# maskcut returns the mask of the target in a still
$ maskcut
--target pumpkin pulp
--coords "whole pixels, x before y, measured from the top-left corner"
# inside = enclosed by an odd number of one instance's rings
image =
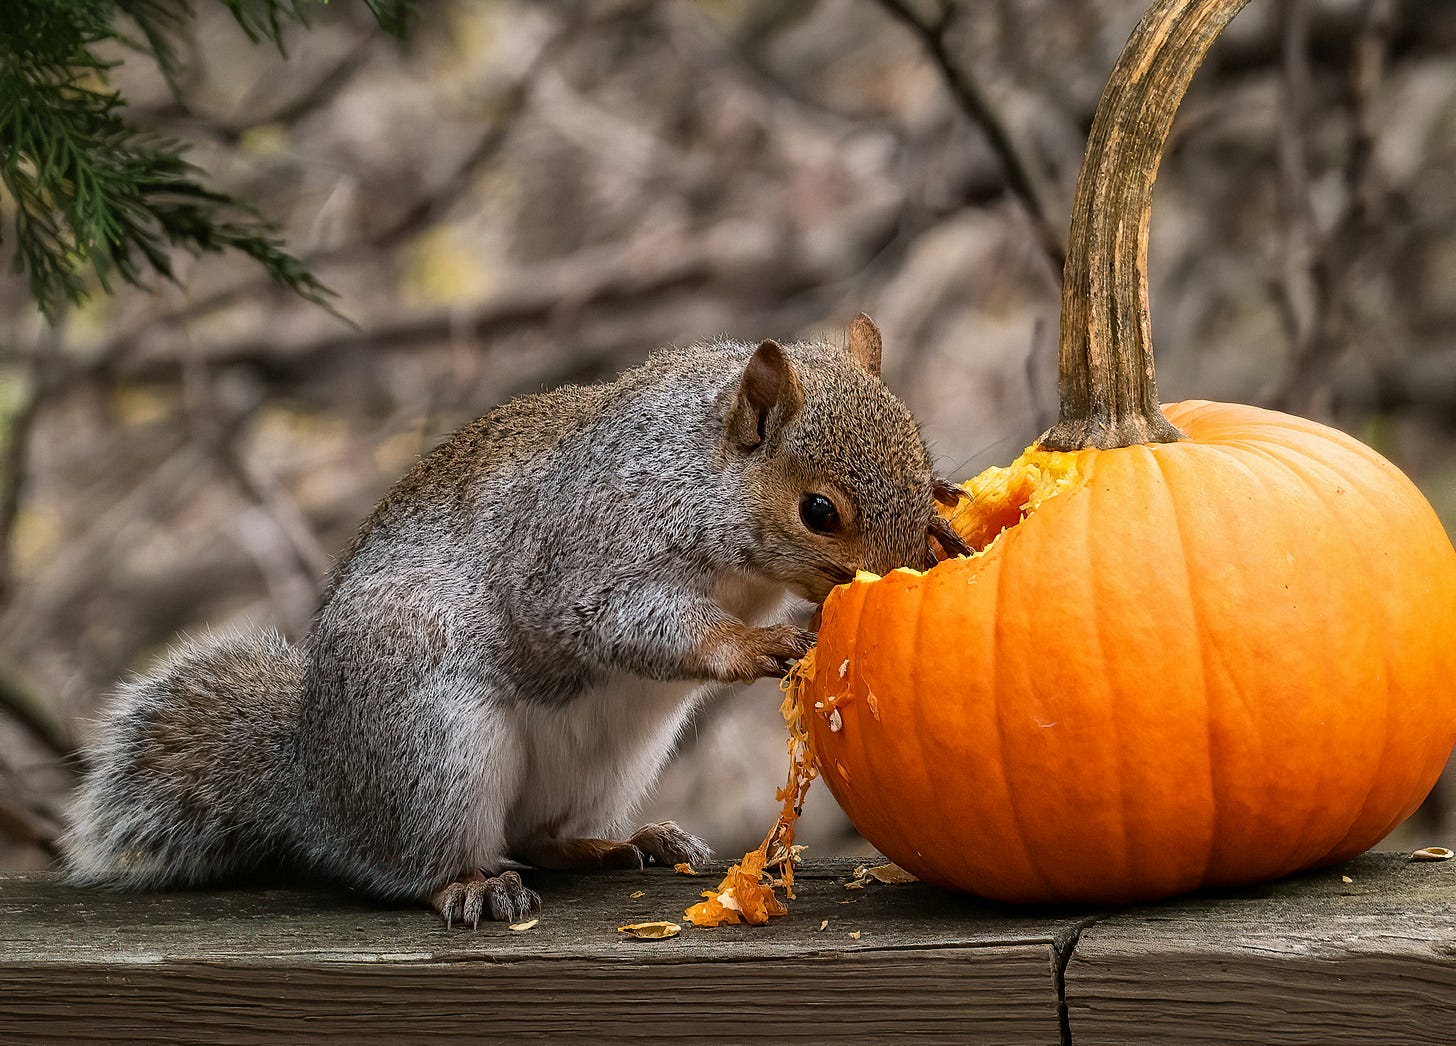
[[[1004,532],[1022,522],[1049,498],[1080,485],[1084,477],[1077,466],[1082,455],[1075,452],[1048,451],[1034,444],[1009,466],[988,468],[963,484],[966,496],[954,509],[942,509],[943,513],[977,556],[985,552]]]

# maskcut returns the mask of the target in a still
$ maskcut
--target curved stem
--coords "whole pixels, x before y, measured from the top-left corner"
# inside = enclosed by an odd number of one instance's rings
[[[1249,0],[1154,0],[1119,57],[1098,106],[1076,190],[1063,292],[1059,357],[1060,420],[1039,441],[1050,450],[1099,449],[1179,440],[1183,436],[1163,415],[1158,402],[1150,332],[1146,270],[1152,188],[1168,133],[1184,92],[1212,42]]]

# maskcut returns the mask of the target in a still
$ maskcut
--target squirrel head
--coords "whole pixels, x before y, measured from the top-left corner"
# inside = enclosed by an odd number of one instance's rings
[[[749,567],[815,602],[821,602],[834,586],[851,580],[859,569],[883,574],[898,567],[925,568],[930,561],[928,529],[934,510],[934,483],[930,454],[911,414],[880,380],[881,335],[873,321],[861,314],[849,328],[847,348],[824,344],[796,344],[787,349],[775,341],[763,341],[748,360],[729,407],[725,440],[729,454],[742,456],[748,505],[754,531]]]

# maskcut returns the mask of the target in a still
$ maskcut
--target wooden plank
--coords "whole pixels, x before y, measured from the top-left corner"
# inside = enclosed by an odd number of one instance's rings
[[[387,906],[328,889],[261,889],[128,895],[70,889],[49,876],[0,876],[0,1041],[250,1041],[334,1035],[355,1040],[528,1037],[918,1041],[1056,1042],[1068,1029],[1073,1043],[1148,1041],[1285,1042],[1450,1041],[1456,1028],[1456,863],[1410,865],[1402,855],[1369,855],[1344,867],[1261,888],[1105,914],[1011,909],[914,885],[845,890],[849,862],[820,862],[807,868],[791,915],[767,928],[687,929],[676,939],[645,943],[617,935],[617,924],[679,915],[713,877],[690,879],[659,870],[584,877],[531,875],[546,904],[537,928],[518,934],[498,925],[448,932],[425,909]],[[1066,1029],[1058,1025],[1059,969],[1070,953],[1065,972]]]
[[[1064,975],[1071,1041],[1079,1045],[1133,1041],[1301,1043],[1456,1042],[1456,862],[1412,863],[1400,854],[1368,854],[1341,867],[1255,889],[1131,910],[1103,919],[1080,935]]]
[[[516,933],[497,924],[447,932],[427,910],[385,907],[338,891],[285,889],[126,895],[68,888],[49,875],[0,878],[0,1040],[250,1041],[331,1034],[356,1040],[435,1036],[479,1039],[540,1036],[555,1038],[787,1039],[1058,1042],[1057,949],[1074,938],[1082,916],[1020,913],[915,884],[844,889],[851,863],[839,860],[806,867],[791,915],[766,928],[687,929],[674,940],[637,942],[615,932],[621,923],[665,918],[681,922],[682,909],[716,878],[693,879],[658,870],[582,877],[531,875],[545,902],[539,925]]]
[[[569,960],[455,964],[321,965],[292,970],[222,965],[170,964],[118,973],[114,967],[73,966],[61,971],[4,971],[3,1036],[31,1042],[136,1039],[157,1042],[233,1042],[322,1036],[351,1041],[456,1038],[474,1041],[522,1037],[739,1041],[746,1039],[836,1041],[1057,1041],[1055,996],[1046,948],[1017,946],[899,951],[889,963],[869,952],[765,962],[615,963]]]

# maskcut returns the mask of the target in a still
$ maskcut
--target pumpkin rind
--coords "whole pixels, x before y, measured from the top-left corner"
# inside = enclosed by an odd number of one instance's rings
[[[838,588],[825,604],[814,675],[804,686],[812,746],[826,783],[860,831],[895,862],[925,880],[1003,900],[1123,902],[1276,877],[1359,854],[1412,812],[1434,784],[1456,740],[1456,553],[1427,501],[1399,470],[1356,440],[1314,422],[1246,406],[1189,401],[1164,408],[1187,441],[1063,454],[1077,478],[970,559],[949,560],[922,574],[904,571]],[[829,729],[828,706],[839,713],[839,730]]]

